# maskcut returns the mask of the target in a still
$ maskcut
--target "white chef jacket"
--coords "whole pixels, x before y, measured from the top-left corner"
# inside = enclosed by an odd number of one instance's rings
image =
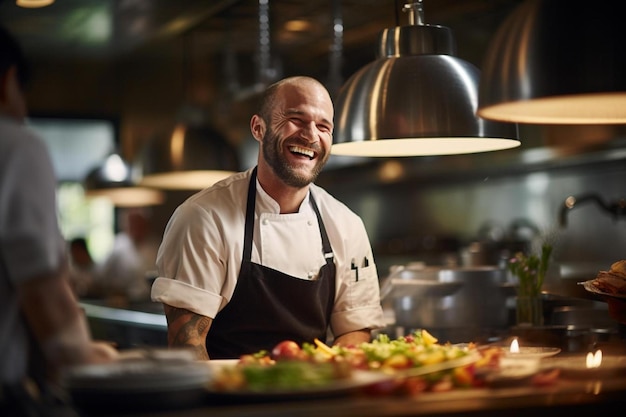
[[[239,273],[242,259],[245,219],[246,199],[252,169],[232,176],[192,196],[178,207],[167,224],[157,256],[157,265],[159,276],[153,285],[151,294],[153,300],[213,318],[229,301],[233,294]],[[385,326],[380,300],[378,276],[366,230],[361,219],[347,207],[318,186],[312,184],[310,189],[318,205],[332,248],[337,271],[335,302],[331,318],[331,328],[335,335],[366,328],[375,329]],[[316,279],[315,274],[325,262],[318,222],[307,195],[296,214],[280,214],[279,205],[265,192],[257,181],[254,235],[251,261],[302,279]]]

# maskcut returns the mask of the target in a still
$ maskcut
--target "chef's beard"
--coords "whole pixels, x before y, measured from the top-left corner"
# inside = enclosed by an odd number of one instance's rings
[[[286,184],[293,187],[300,188],[304,187],[315,181],[328,160],[329,154],[318,146],[313,147],[317,154],[317,158],[316,163],[313,169],[308,175],[304,175],[288,162],[282,151],[282,145],[277,135],[271,129],[267,129],[263,139],[262,152],[265,160],[279,178]],[[293,144],[300,145],[307,148],[311,148],[311,145],[306,142],[299,142],[294,139]]]

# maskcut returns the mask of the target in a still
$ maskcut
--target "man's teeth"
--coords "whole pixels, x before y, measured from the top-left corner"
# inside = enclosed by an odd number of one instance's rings
[[[290,149],[289,150],[294,153],[297,153],[305,155],[312,159],[313,159],[314,155],[315,155],[313,151],[303,148],[296,146],[292,146],[288,148]]]

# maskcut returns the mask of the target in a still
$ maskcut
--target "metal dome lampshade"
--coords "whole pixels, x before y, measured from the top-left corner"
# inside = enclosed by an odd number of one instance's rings
[[[384,29],[379,38],[378,59],[359,70],[342,87],[335,102],[335,139],[331,153],[340,155],[379,157],[463,154],[506,149],[519,146],[517,125],[483,120],[476,115],[480,72],[474,65],[455,57],[456,45],[450,29],[442,26],[423,24],[422,2],[413,2],[405,5],[403,10],[409,12],[410,25]]]
[[[16,0],[16,5],[20,7],[27,8],[39,8],[48,6],[54,3],[54,0]]]
[[[164,193],[159,190],[137,186],[133,183],[131,169],[130,165],[117,153],[113,153],[105,159],[104,163],[96,167],[89,172],[84,181],[85,193],[86,197],[104,197],[110,200],[116,207],[141,207],[146,206],[159,205],[163,203],[165,199]]]
[[[593,1],[571,0],[566,2],[550,0],[527,0],[519,6],[504,21],[492,40],[484,60],[480,85],[478,114],[487,119],[523,123],[548,124],[626,124],[626,45],[624,41],[622,3],[605,0]]]
[[[139,178],[139,184],[145,186],[173,190],[199,190],[207,187],[239,170],[239,164],[237,151],[219,131],[205,124],[198,125],[179,123],[174,129],[171,135],[159,137],[147,143],[135,164],[135,173]]]

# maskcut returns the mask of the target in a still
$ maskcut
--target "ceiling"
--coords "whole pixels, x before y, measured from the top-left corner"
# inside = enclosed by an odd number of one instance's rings
[[[359,68],[374,59],[378,32],[387,27],[409,24],[407,14],[400,11],[406,1],[400,0],[57,0],[52,6],[36,9],[24,9],[16,6],[14,0],[0,0],[0,21],[18,36],[30,59],[117,59],[130,56],[146,45],[174,38],[183,38],[191,60],[209,56],[221,67],[214,82],[228,86],[233,95],[245,95],[250,88],[287,75],[298,74],[312,75],[326,82],[331,90],[335,89]],[[453,30],[457,43],[457,56],[480,66],[487,43],[502,20],[522,0],[423,0],[425,23],[446,25]],[[307,22],[305,27],[288,29],[288,23],[297,20]],[[343,23],[343,32],[333,32],[333,22]],[[268,19],[266,27],[259,24],[266,15]],[[262,47],[261,39],[269,39]]]

